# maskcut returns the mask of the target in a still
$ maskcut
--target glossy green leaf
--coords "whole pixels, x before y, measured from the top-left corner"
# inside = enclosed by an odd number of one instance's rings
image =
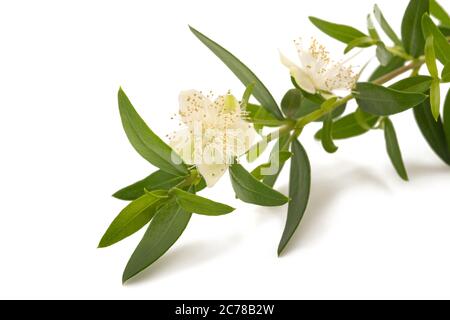
[[[446,83],[450,82],[450,63],[449,63],[445,65],[442,71],[441,78],[442,82]]]
[[[420,76],[409,77],[399,81],[389,87],[393,89],[400,91],[409,92],[424,93],[428,92],[429,89],[431,85],[431,83],[433,79],[431,77],[427,76],[419,75]]]
[[[383,121],[386,146],[387,152],[392,163],[395,169],[401,178],[407,181],[408,177],[404,164],[402,156],[397,137],[394,126],[389,118],[385,118]]]
[[[402,34],[403,44],[406,52],[416,58],[421,56],[424,51],[425,39],[422,32],[422,27],[421,23],[423,15],[429,12],[429,0],[410,0],[409,4],[405,12],[402,23]]]
[[[443,118],[443,125],[445,133],[447,145],[448,145],[448,150],[449,158],[450,160],[450,88],[447,93],[446,98],[444,103]]]
[[[173,188],[169,193],[170,195],[174,195],[177,202],[179,206],[188,212],[195,213],[203,215],[214,216],[224,215],[230,213],[235,210],[235,209],[227,205],[213,201],[211,200],[177,188]]]
[[[416,106],[425,100],[427,96],[420,93],[412,93],[399,91],[371,83],[357,83],[355,95],[358,105],[366,112],[376,115],[385,116],[391,115],[402,112]]]
[[[149,222],[155,214],[157,207],[165,198],[160,197],[165,193],[157,192],[153,193],[145,193],[144,195],[127,205],[113,221],[103,236],[98,247],[102,248],[110,246],[133,234],[139,230]]]
[[[440,21],[443,25],[450,27],[450,17],[449,15],[443,7],[435,0],[430,0],[430,14]]]
[[[379,5],[375,5],[374,8],[374,15],[376,19],[387,36],[393,41],[395,45],[400,46],[402,46],[402,42],[390,25],[385,18],[382,12],[378,6]]]
[[[303,101],[304,99],[301,90],[297,89],[290,89],[284,96],[281,103],[281,107],[283,111],[287,118],[294,119],[298,118],[296,116],[300,109]]]
[[[332,139],[337,140],[352,138],[364,134],[369,130],[366,128],[362,127],[356,117],[356,112],[353,113],[349,114],[340,119],[336,120],[333,125],[332,132]],[[378,116],[366,113],[363,114],[365,118],[365,122],[372,127],[376,124],[379,118]],[[323,137],[322,136],[323,130],[321,129],[316,133],[315,138],[319,140]]]
[[[440,114],[440,83],[439,79],[433,79],[430,89],[430,101],[432,114],[436,121],[438,121]]]
[[[123,274],[123,282],[125,282],[151,265],[165,253],[179,238],[185,229],[191,217],[191,214],[182,209],[173,199],[159,209],[156,213],[143,237],[128,262]]]
[[[360,31],[352,27],[345,25],[333,23],[313,17],[309,17],[310,21],[319,29],[326,34],[333,38],[337,40],[348,44],[358,38],[367,37],[367,35]]]
[[[250,69],[246,66],[232,54],[221,46],[190,26],[190,29],[196,37],[218,57],[236,76],[245,86],[252,84],[254,84],[253,96],[257,99],[266,110],[275,116],[276,119],[282,120],[283,116],[276,102],[271,94],[266,87]]]
[[[388,66],[390,62],[393,58],[393,56],[387,49],[384,43],[380,42],[377,45],[376,55],[379,62],[380,62],[381,66]]]
[[[153,165],[173,175],[187,175],[188,171],[185,164],[184,165],[180,157],[173,152],[171,148],[160,139],[145,123],[136,111],[129,100],[124,91],[120,88],[118,95],[119,108],[123,126],[127,136],[130,142],[139,154]]]
[[[279,120],[276,118],[274,116],[261,106],[249,103],[248,103],[246,108],[247,114],[247,121],[248,121],[256,125],[271,127],[278,127],[284,124],[284,122]]]
[[[278,256],[282,253],[286,246],[298,227],[302,219],[308,203],[309,199],[311,184],[311,171],[309,159],[305,150],[298,140],[294,140],[291,150],[293,154],[291,162],[289,192],[289,196],[291,200],[289,203],[286,224],[278,248]]]
[[[346,54],[355,48],[368,47],[369,47],[376,44],[378,42],[377,41],[368,36],[364,36],[364,37],[353,39],[355,40],[350,41],[344,51],[344,54]]]
[[[436,121],[433,116],[431,110],[430,100],[428,99],[422,103],[414,108],[414,113],[416,121],[424,137],[430,146],[437,155],[446,163],[450,166],[450,153],[447,144],[446,136],[445,132],[444,127],[440,119]]]
[[[282,161],[282,153],[288,150],[289,149],[289,145],[290,135],[286,135],[281,137],[280,137],[276,143],[271,151],[270,158],[270,159],[274,160],[273,159],[278,156],[281,158],[279,158],[278,169],[275,174],[271,175],[268,175],[264,176],[262,180],[264,184],[268,185],[269,187],[273,188],[280,174],[284,167],[286,161]]]
[[[325,151],[329,153],[335,153],[338,149],[338,148],[335,144],[332,137],[332,132],[333,120],[331,116],[331,114],[329,114],[326,119],[323,123],[322,133],[321,137],[322,145]]]
[[[263,206],[280,206],[288,202],[288,198],[282,194],[263,183],[258,180],[243,167],[239,164],[232,164],[229,169],[232,185],[237,197],[244,202],[250,203]]]
[[[430,74],[433,78],[438,78],[439,76],[436,62],[436,58],[434,46],[434,40],[433,35],[429,35],[426,40],[425,49],[425,61]]]
[[[429,15],[425,14],[422,19],[422,23],[423,33],[425,36],[425,38],[432,36],[434,41],[434,48],[436,56],[441,62],[444,66],[445,64],[450,63],[450,45],[446,36],[445,37],[442,33],[429,16]]]
[[[113,196],[118,199],[130,201],[138,198],[145,194],[145,190],[152,191],[161,189],[162,190],[168,190],[175,186],[181,182],[186,178],[182,176],[177,176],[164,172],[166,171],[158,170],[142,180],[141,180],[114,193]]]
[[[374,81],[391,72],[401,67],[405,64],[405,60],[402,58],[395,56],[391,59],[391,60],[388,65],[384,66],[379,66],[372,74],[369,79],[370,82]]]

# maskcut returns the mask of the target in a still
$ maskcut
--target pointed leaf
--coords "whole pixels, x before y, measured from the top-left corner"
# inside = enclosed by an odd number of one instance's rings
[[[392,163],[399,176],[406,181],[408,180],[408,176],[404,164],[395,129],[390,119],[386,117],[383,121],[384,127],[384,131],[386,144],[387,152]]]
[[[425,58],[426,64],[430,74],[433,78],[437,78],[439,77],[438,70],[436,62],[436,57],[434,47],[434,40],[433,35],[429,35],[426,40],[425,49]]]
[[[430,99],[431,109],[433,116],[436,121],[438,121],[440,114],[440,84],[439,79],[433,79],[430,89]]]
[[[395,45],[400,46],[402,46],[402,42],[385,18],[382,12],[378,6],[379,5],[375,5],[374,10],[374,15],[376,19],[387,36],[393,41]]]
[[[289,160],[292,154],[288,151],[282,151],[282,150],[275,153],[272,153],[270,157],[269,162],[267,163],[262,164],[255,168],[251,173],[256,179],[261,180],[270,175],[265,174],[264,170],[270,170],[272,166],[282,166],[288,160]]]
[[[123,274],[123,282],[125,282],[151,265],[158,259],[174,244],[184,231],[191,217],[191,214],[182,209],[173,199],[159,209],[155,215],[142,239],[129,260]]]
[[[166,171],[158,170],[142,180],[141,180],[114,193],[113,196],[118,199],[130,201],[138,198],[145,194],[145,190],[149,191],[160,190],[168,190],[175,186],[181,182],[186,178],[182,176],[177,176],[164,172]]]
[[[313,17],[309,17],[310,21],[319,29],[326,34],[333,38],[337,40],[348,44],[358,38],[367,37],[367,35],[360,31],[352,27],[345,25],[333,23]]]
[[[368,36],[364,36],[364,37],[353,39],[355,40],[350,41],[344,51],[344,54],[346,54],[355,48],[368,47],[369,47],[377,43],[377,41]]]
[[[403,79],[390,86],[391,89],[394,89],[399,91],[408,92],[424,93],[428,92],[429,89],[431,85],[431,83],[433,79],[431,77],[427,76],[419,75],[420,76],[416,76]]]
[[[355,96],[359,106],[366,112],[381,116],[387,116],[402,112],[415,106],[424,101],[427,97],[426,95],[419,93],[412,93],[399,91],[381,86],[371,83],[357,83],[356,88]]]
[[[276,118],[264,108],[261,106],[250,103],[248,103],[246,107],[247,117],[247,121],[253,123],[255,126],[255,130],[257,125],[271,127],[278,127],[284,124],[284,122]]]
[[[450,63],[450,45],[446,36],[445,37],[442,33],[429,16],[429,15],[425,14],[422,19],[422,23],[423,33],[426,39],[432,35],[434,42],[434,48],[436,55],[436,57],[440,60],[443,65]]]
[[[409,4],[405,12],[402,23],[402,36],[404,47],[407,53],[411,55],[416,58],[421,56],[424,51],[425,39],[422,32],[422,27],[421,22],[424,14],[429,12],[429,0],[410,0]]]
[[[171,148],[160,139],[145,123],[136,111],[122,89],[119,89],[118,96],[119,108],[123,126],[129,140],[137,152],[148,161],[155,166],[173,175],[187,175],[188,171],[186,167],[179,156],[174,153]]]
[[[393,56],[387,49],[384,43],[380,42],[377,44],[377,48],[376,52],[377,58],[381,65],[382,66],[388,66],[390,62],[393,58]]]
[[[282,120],[283,116],[275,100],[264,84],[260,81],[254,73],[231,53],[195,29],[191,27],[189,28],[195,36],[219,58],[236,76],[245,86],[252,84],[254,84],[253,96],[259,101],[266,110],[273,114],[277,119]]]
[[[431,111],[430,100],[428,99],[422,103],[414,108],[414,113],[416,121],[424,137],[430,146],[439,157],[446,163],[450,166],[450,153],[447,145],[446,136],[443,125],[440,119],[436,122],[434,118]]]
[[[235,209],[227,205],[213,201],[211,200],[177,188],[173,188],[175,189],[170,190],[169,194],[174,195],[179,206],[188,212],[195,213],[203,215],[214,216],[224,215],[229,213],[235,210]]]
[[[283,251],[295,232],[302,219],[308,203],[310,193],[311,181],[311,171],[309,159],[305,150],[298,140],[293,140],[291,152],[292,150],[293,156],[291,162],[289,192],[289,196],[291,199],[288,206],[288,211],[286,223],[284,231],[278,247],[278,255],[280,255]]]
[[[233,164],[230,168],[230,176],[233,188],[237,197],[244,202],[250,203],[263,206],[280,206],[288,202],[288,198],[279,192],[274,190],[265,184],[259,181],[239,164]]]
[[[149,222],[155,214],[157,207],[164,199],[159,196],[163,193],[158,193],[154,194],[150,193],[146,193],[126,206],[114,220],[105,233],[100,241],[99,248],[102,248],[110,246],[133,234],[139,230]]]
[[[329,153],[335,153],[338,149],[338,147],[334,144],[332,136],[333,118],[332,120],[331,114],[329,114],[326,119],[323,123],[322,136],[321,134],[322,145],[325,151]]]

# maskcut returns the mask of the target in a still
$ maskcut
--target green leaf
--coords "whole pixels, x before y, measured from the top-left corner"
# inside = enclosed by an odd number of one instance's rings
[[[402,112],[416,106],[425,100],[427,96],[420,93],[412,93],[399,91],[371,83],[357,83],[355,95],[358,105],[366,112],[381,116],[387,116]]]
[[[450,82],[450,63],[449,63],[445,65],[442,71],[441,78],[442,82],[446,83]]]
[[[249,103],[248,103],[246,108],[247,116],[247,121],[248,121],[256,125],[262,126],[273,127],[278,127],[284,124],[284,122],[279,120],[276,118],[274,116],[261,106]]]
[[[439,79],[433,79],[430,89],[430,101],[432,114],[436,121],[438,121],[440,114],[440,84]]]
[[[377,45],[376,55],[378,60],[382,66],[388,66],[390,62],[393,58],[393,56],[387,49],[384,43],[380,42]]]
[[[450,160],[450,88],[447,93],[446,98],[444,104],[444,108],[443,115],[444,119],[443,121],[444,125],[443,125],[445,133],[446,139],[446,141],[448,145],[448,150],[449,158]]]
[[[311,171],[309,159],[305,150],[298,140],[294,140],[291,150],[293,154],[291,162],[289,192],[289,196],[291,200],[289,203],[286,224],[278,248],[278,255],[280,255],[283,251],[295,232],[302,219],[308,203],[311,185]]]
[[[448,26],[450,27],[450,17],[449,15],[441,5],[435,0],[430,0],[430,12],[432,16],[433,16],[440,21],[443,25]]]
[[[281,103],[281,107],[283,111],[286,116],[287,117],[291,119],[297,119],[296,115],[301,107],[304,98],[302,93],[301,90],[297,89],[290,89],[284,96]]]
[[[391,89],[394,89],[400,91],[409,92],[424,93],[428,92],[429,89],[431,85],[431,83],[433,79],[431,77],[427,76],[419,75],[420,76],[416,76],[403,79],[390,86]]]
[[[278,156],[280,157],[280,161],[278,167],[278,169],[276,173],[272,175],[268,175],[264,176],[262,180],[264,184],[268,185],[269,187],[273,188],[280,174],[283,169],[285,164],[286,163],[282,161],[282,153],[289,149],[289,145],[290,135],[284,135],[286,136],[281,136],[276,143],[271,151],[270,158],[271,159],[276,159],[274,158]]]
[[[142,180],[141,180],[114,193],[113,196],[118,199],[130,201],[138,198],[145,194],[145,190],[152,191],[160,189],[161,190],[168,190],[175,186],[181,182],[185,179],[185,177],[172,175],[161,170],[158,170]]]
[[[399,46],[403,46],[402,42],[390,25],[385,18],[382,12],[378,6],[379,5],[375,5],[374,8],[374,15],[376,19],[387,36],[393,41],[395,45]]]
[[[335,153],[338,149],[338,147],[334,144],[332,136],[332,132],[333,120],[331,116],[331,114],[329,114],[326,119],[323,123],[323,131],[321,136],[322,144],[323,147],[326,152],[331,153]]]
[[[431,35],[426,38],[425,52],[425,58],[426,64],[431,76],[434,78],[438,78],[439,76],[436,61],[436,57],[434,47],[434,39],[432,35]]]
[[[195,213],[203,215],[214,216],[224,215],[230,213],[235,210],[235,209],[227,205],[213,201],[211,200],[177,188],[174,188],[169,191],[169,195],[174,195],[178,205],[186,211],[191,213]]]
[[[344,51],[344,54],[346,54],[355,48],[360,47],[358,48],[365,47],[369,47],[377,43],[377,41],[368,36],[364,36],[364,37],[353,39],[355,40],[350,41]]]
[[[309,17],[310,21],[319,29],[326,34],[335,39],[342,42],[348,44],[358,38],[367,37],[367,35],[360,31],[350,26],[333,23],[322,20],[315,17]]]
[[[444,66],[445,64],[450,63],[450,45],[447,38],[442,33],[429,16],[428,14],[425,14],[422,19],[422,23],[423,33],[426,38],[432,36],[434,40],[434,48],[436,56],[441,62]]]
[[[446,136],[443,125],[440,119],[437,122],[434,118],[431,111],[430,100],[428,99],[419,105],[414,108],[414,113],[416,121],[424,137],[430,146],[437,155],[446,163],[450,166],[450,154],[449,149],[447,145]]]
[[[424,51],[425,40],[422,31],[421,21],[424,14],[429,12],[429,0],[410,0],[409,4],[405,12],[402,23],[402,36],[404,47],[407,53],[411,55],[416,58],[420,57]]]
[[[402,156],[397,137],[394,126],[389,118],[385,118],[383,121],[385,138],[386,144],[387,152],[392,163],[395,169],[399,175],[403,180],[408,181],[408,176],[404,164]]]
[[[98,247],[102,248],[110,246],[133,234],[139,230],[149,222],[155,214],[157,207],[164,199],[160,197],[166,193],[159,192],[153,193],[145,193],[144,195],[127,205],[113,221],[103,236]]]
[[[374,25],[371,15],[367,15],[367,24],[369,35],[373,40],[379,41],[380,39],[380,37]]]
[[[277,119],[282,120],[283,116],[275,100],[264,84],[260,81],[254,73],[231,53],[195,29],[191,27],[189,28],[195,36],[219,58],[236,76],[245,86],[252,84],[254,84],[253,96],[259,101],[266,110],[273,114]]]
[[[185,229],[192,215],[183,209],[173,200],[167,203],[157,211],[141,241],[138,245],[127,264],[123,274],[123,282],[125,282],[151,265],[165,253],[179,238]]]
[[[384,66],[379,66],[372,74],[369,79],[370,82],[374,81],[391,72],[401,67],[405,64],[405,60],[402,58],[395,56],[391,59],[391,60],[388,65]]]
[[[369,130],[361,126],[356,116],[356,112],[349,114],[342,118],[334,122],[332,130],[332,138],[335,140],[347,139],[361,135],[367,132]],[[378,116],[362,112],[362,114],[365,118],[365,122],[372,127],[376,124],[379,118]],[[316,133],[315,138],[320,140],[322,137],[323,130],[321,129]]]
[[[239,164],[234,164],[230,166],[230,176],[233,188],[237,197],[244,202],[250,203],[262,206],[281,206],[290,200],[285,196],[277,191],[274,190],[265,184],[259,181]]]
[[[120,87],[118,94],[118,100],[120,113],[123,126],[127,136],[130,142],[139,154],[153,165],[173,175],[187,175],[188,171],[185,164],[184,165],[180,157],[173,152],[171,148],[160,139],[145,123],[136,111],[124,92]]]

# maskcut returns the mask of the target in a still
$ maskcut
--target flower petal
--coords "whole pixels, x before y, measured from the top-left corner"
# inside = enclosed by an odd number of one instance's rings
[[[188,129],[184,129],[174,133],[170,138],[169,146],[182,158],[185,163],[190,164],[194,163],[194,147],[192,135]]]
[[[224,174],[229,166],[226,164],[199,164],[197,167],[198,171],[204,178],[208,187],[213,187],[217,182]]]
[[[313,81],[309,75],[304,71],[297,67],[296,68],[292,68],[290,69],[291,75],[295,80],[298,85],[304,90],[309,93],[314,94],[316,93],[316,88]]]

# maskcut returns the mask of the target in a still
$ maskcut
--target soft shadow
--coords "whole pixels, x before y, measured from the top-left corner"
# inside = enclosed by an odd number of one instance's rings
[[[188,270],[199,266],[206,262],[223,254],[234,246],[230,245],[234,242],[240,241],[241,236],[235,235],[226,239],[222,239],[213,243],[204,241],[197,241],[182,245],[170,250],[151,266],[126,282],[127,287],[140,284],[142,282],[148,281],[155,277],[159,279],[180,272],[180,270]]]
[[[417,163],[407,163],[406,168],[408,172],[410,180],[413,180],[419,178],[425,178],[431,175],[440,175],[445,174],[450,175],[450,168],[446,165],[442,163],[431,164]]]
[[[367,168],[352,164],[348,170],[340,170],[336,168],[344,167],[336,165],[317,169],[313,174],[311,192],[308,206],[298,230],[294,235],[284,252],[286,253],[290,250],[297,250],[294,248],[301,248],[302,246],[310,244],[321,237],[324,231],[323,227],[329,216],[333,214],[332,206],[341,193],[348,191],[348,189],[361,187],[362,184],[369,184],[389,193],[389,187],[381,177],[371,173]]]

